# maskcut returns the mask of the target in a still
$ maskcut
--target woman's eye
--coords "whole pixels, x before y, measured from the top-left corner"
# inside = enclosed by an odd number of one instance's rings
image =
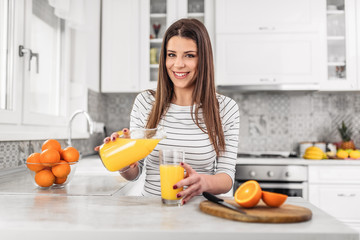
[[[187,54],[186,56],[190,58],[194,58],[196,56],[192,54]]]
[[[174,57],[176,55],[172,53],[170,53],[169,52],[168,57]]]

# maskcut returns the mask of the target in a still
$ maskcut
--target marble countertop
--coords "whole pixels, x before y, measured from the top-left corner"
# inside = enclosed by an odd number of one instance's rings
[[[223,239],[278,239],[302,239],[333,240],[358,239],[358,233],[324,212],[300,198],[289,198],[286,203],[306,207],[312,210],[313,214],[312,220],[300,223],[282,224],[269,224],[237,222],[208,215],[200,211],[199,204],[205,198],[197,197],[180,207],[171,207],[162,205],[159,197],[140,197],[122,196],[116,193],[110,196],[68,196],[49,193],[50,194],[20,195],[3,195],[0,199],[0,233],[1,239],[85,239],[175,239]]]
[[[286,203],[306,207],[312,210],[313,214],[312,220],[302,223],[280,224],[268,224],[237,222],[208,215],[200,211],[199,203],[205,199],[199,196],[180,207],[170,207],[162,205],[159,197],[146,197],[124,196],[121,190],[128,184],[118,173],[108,172],[102,165],[98,158],[82,159],[78,165],[72,182],[63,189],[52,189],[48,190],[35,187],[29,179],[29,174],[25,171],[0,176],[0,233],[1,239],[25,239],[29,240],[52,239],[140,239],[144,238],[149,239],[231,239],[318,239],[338,239],[360,239],[357,232],[301,198],[288,198]]]

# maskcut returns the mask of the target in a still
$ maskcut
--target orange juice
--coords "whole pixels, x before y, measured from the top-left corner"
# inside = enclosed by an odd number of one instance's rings
[[[117,171],[131,164],[144,158],[153,151],[153,150],[157,145],[161,139],[136,139],[122,138],[118,138],[114,141],[111,141],[101,146],[99,151],[100,157],[105,167],[110,171]]]
[[[184,168],[179,165],[160,165],[160,175],[161,189],[161,193],[162,199],[171,200],[177,200],[181,199],[176,197],[177,193],[178,193],[183,190],[183,188],[173,189],[173,185],[175,184],[184,178]]]

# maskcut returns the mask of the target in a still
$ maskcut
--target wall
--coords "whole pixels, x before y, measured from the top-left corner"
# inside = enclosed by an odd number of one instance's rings
[[[353,140],[360,149],[360,95],[356,93],[345,92],[341,93],[295,92],[252,92],[246,93],[220,92],[232,98],[238,103],[240,111],[240,132],[239,151],[297,151],[298,143],[304,141],[316,141],[335,142],[341,140],[336,128],[343,120],[350,125],[353,132]],[[88,90],[88,110],[92,118],[96,121],[106,123],[107,135],[129,126],[131,108],[137,93],[114,93],[104,94]],[[22,141],[0,142],[0,169],[13,168],[24,164],[28,155],[34,152],[40,152],[42,141]],[[79,139],[73,140],[73,146],[79,149],[83,155],[95,153],[92,148],[101,144],[105,134],[93,134],[89,139]],[[66,139],[60,139],[62,146],[66,147]]]
[[[304,141],[316,141],[335,142],[341,140],[337,128],[343,120],[350,125],[353,132],[353,139],[360,149],[360,94],[348,92],[338,93],[298,92],[250,92],[246,93],[230,92],[220,92],[232,98],[238,103],[240,111],[240,132],[239,151],[297,151],[298,143]],[[88,110],[106,124],[109,134],[122,128],[129,126],[129,117],[133,102],[136,96],[136,93],[119,93],[101,94],[89,91],[89,102],[98,103]]]

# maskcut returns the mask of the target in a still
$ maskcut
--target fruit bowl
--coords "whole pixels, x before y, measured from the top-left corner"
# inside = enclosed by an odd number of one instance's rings
[[[53,139],[49,139],[42,144],[41,153],[36,152],[29,155],[25,163],[33,181],[34,185],[44,188],[61,188],[71,181],[75,171],[80,155],[77,149],[71,146],[62,149],[61,145],[58,141]]]
[[[69,183],[72,179],[74,175],[77,165],[78,161],[74,162],[69,162],[61,160],[60,162],[56,163],[35,163],[27,162],[26,165],[32,181],[35,185],[41,188],[62,188]]]

